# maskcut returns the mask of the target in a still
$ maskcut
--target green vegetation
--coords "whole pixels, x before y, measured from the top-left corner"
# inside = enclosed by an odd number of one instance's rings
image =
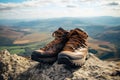
[[[38,42],[27,44],[20,45],[6,46],[0,46],[0,50],[6,49],[12,54],[17,54],[25,56],[26,54],[27,56],[31,55],[31,52],[36,49],[42,48],[44,46],[53,39],[51,38],[49,39],[44,41]]]
[[[0,30],[0,50],[6,49],[12,54],[16,54],[24,56],[28,56],[31,55],[32,51],[36,49],[38,49],[44,46],[53,39],[49,36],[50,33],[48,32],[44,32],[40,31],[36,32],[38,31],[30,28],[25,28],[27,29],[25,30],[29,29],[27,30],[29,31],[24,31],[25,29],[18,27],[20,28],[9,27],[11,28],[7,27],[0,26],[1,27]],[[18,42],[19,42],[19,38],[21,41],[28,40],[31,41],[27,43],[23,43],[21,42],[21,43],[13,43],[18,40]],[[9,35],[8,33],[9,31]]]

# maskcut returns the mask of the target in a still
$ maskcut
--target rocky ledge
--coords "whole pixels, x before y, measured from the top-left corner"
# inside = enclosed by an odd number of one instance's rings
[[[62,65],[58,65],[56,61],[54,64],[44,64],[36,62],[33,61],[27,58],[25,58],[21,56],[15,55],[17,54],[12,55],[6,50],[4,50],[0,52],[0,80],[120,80],[120,63],[118,62],[114,62],[102,61],[92,54],[90,52],[89,56],[90,55],[84,66],[83,66],[79,68],[72,68],[68,66]]]

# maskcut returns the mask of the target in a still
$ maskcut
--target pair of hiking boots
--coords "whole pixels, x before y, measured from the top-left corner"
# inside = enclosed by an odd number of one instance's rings
[[[76,28],[72,30],[69,31],[69,32],[63,29],[64,28],[59,28],[59,29],[54,32],[53,32],[52,36],[56,38],[44,47],[42,48],[41,48],[38,50],[33,51],[32,56],[31,54],[31,59],[39,62],[48,63],[52,63],[56,61],[57,60],[58,60],[58,64],[64,64],[72,66],[82,66],[84,64],[88,54],[88,50],[87,41],[88,36],[87,33],[78,28]]]

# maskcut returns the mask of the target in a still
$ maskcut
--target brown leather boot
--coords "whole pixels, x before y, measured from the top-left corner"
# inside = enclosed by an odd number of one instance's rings
[[[85,32],[80,29],[76,28],[77,29],[72,30],[68,33],[68,37],[69,39],[66,43],[64,48],[63,49],[58,55],[58,64],[64,64],[72,66],[82,66],[85,62],[88,52],[87,40],[88,36],[86,32]]]
[[[31,59],[39,62],[50,63],[52,63],[56,61],[57,59],[58,54],[63,48],[65,44],[68,40],[66,36],[67,36],[68,32],[65,30],[61,28],[59,28],[59,29],[54,32],[53,32],[52,36],[56,38],[44,47],[42,48],[39,49],[41,50],[37,50],[33,51],[32,56],[31,54]]]

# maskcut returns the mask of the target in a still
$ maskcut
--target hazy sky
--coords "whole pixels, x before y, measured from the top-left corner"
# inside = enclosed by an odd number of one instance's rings
[[[0,19],[30,19],[47,18],[64,17],[86,17],[103,16],[113,16],[120,17],[120,0],[0,0]]]

